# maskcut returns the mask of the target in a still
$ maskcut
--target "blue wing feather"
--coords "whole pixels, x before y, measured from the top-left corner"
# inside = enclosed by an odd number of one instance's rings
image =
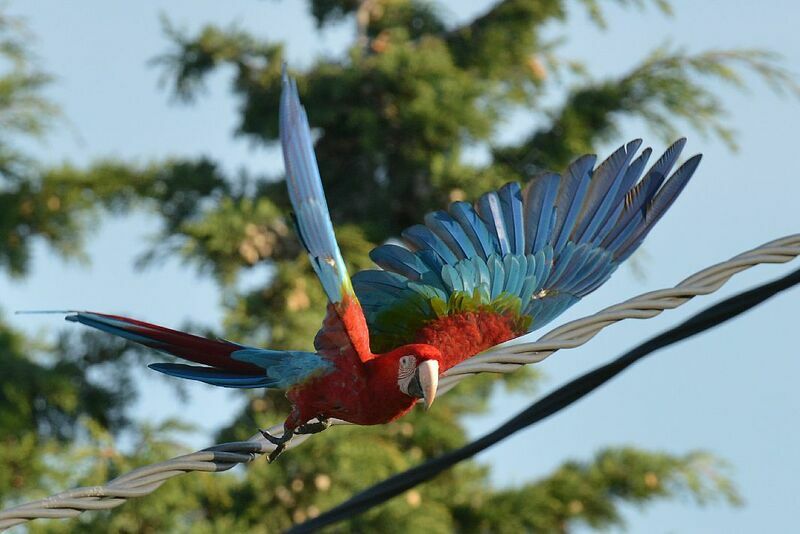
[[[305,111],[300,102],[295,82],[289,79],[284,67],[280,108],[280,136],[286,170],[287,184],[290,199],[295,211],[295,218],[301,241],[307,250],[314,268],[330,301],[336,303],[343,300],[343,291],[352,294],[352,286],[336,240],[328,209],[314,152],[310,129]]]
[[[331,368],[333,364],[318,354],[299,352],[285,352],[248,348],[234,343],[212,340],[122,317],[86,312],[73,312],[66,319],[78,322],[208,367],[173,364],[155,364],[150,367],[164,373],[227,387],[289,387],[313,374]],[[300,103],[296,85],[288,77],[284,66],[280,106],[279,129],[286,171],[287,186],[300,239],[306,249],[328,299],[333,303],[343,302],[345,295],[353,298],[347,302],[358,304],[335,237],[313,149],[311,134],[305,111]],[[377,298],[371,298],[376,310],[381,305],[390,306],[400,298],[406,298],[405,292],[409,286],[409,278],[402,277],[402,291],[391,293],[384,288]],[[350,336],[356,353],[363,362],[371,357],[369,346],[364,346],[363,336]],[[363,287],[367,294],[374,293],[379,280],[375,279]],[[430,258],[420,253],[420,260],[428,266]],[[350,326],[340,323],[348,335]],[[428,313],[422,307],[419,313]],[[416,261],[410,266],[419,267]],[[329,328],[332,322],[326,321]]]
[[[456,263],[458,259],[450,248],[430,229],[423,225],[415,225],[408,228],[402,232],[402,237],[416,249],[427,249],[436,254],[444,264],[451,264]]]
[[[554,267],[554,252],[552,247],[547,246],[535,254],[536,262],[536,270],[535,277],[543,284],[539,287],[544,287],[544,283],[549,277],[553,267]]]
[[[553,228],[557,223],[556,201],[561,177],[555,173],[547,173],[534,179],[528,186],[526,193],[526,221],[529,221],[526,228],[526,244],[525,253],[532,254],[543,248],[547,242],[554,234]]]
[[[417,281],[442,287],[441,279],[439,271],[435,271],[418,256],[405,248],[394,244],[385,244],[373,249],[370,253],[370,258],[378,265],[384,269],[404,276],[410,280]]]
[[[594,236],[595,232],[605,219],[623,179],[629,163],[632,159],[635,152],[641,144],[641,140],[635,140],[618,149],[596,169],[593,175],[585,203],[580,215],[581,221],[574,236],[577,243],[591,241]]]
[[[702,155],[695,155],[684,163],[673,175],[656,194],[646,210],[643,223],[634,232],[616,253],[618,260],[623,262],[639,246],[646,235],[664,214],[685,187],[701,161]]]
[[[615,204],[620,204],[625,196],[633,187],[641,176],[644,168],[649,160],[653,150],[648,146],[640,156],[635,159],[629,166],[626,172],[621,186],[615,200]]]
[[[631,231],[644,221],[642,210],[652,200],[664,181],[685,146],[686,138],[681,138],[670,146],[651,168],[642,180],[628,191],[625,196],[625,207],[617,223],[607,236],[602,239],[601,246],[605,247],[610,243],[618,239],[620,232]]]
[[[384,245],[374,250],[373,257],[380,266],[393,271],[390,282],[383,271],[363,271],[354,277],[356,291],[368,305],[368,321],[372,332],[401,333],[404,327],[390,322],[399,316],[388,313],[406,304],[414,308],[413,314],[423,313],[413,321],[405,316],[400,317],[404,325],[419,325],[444,313],[460,313],[462,302],[478,300],[478,305],[493,306],[496,302],[499,310],[509,310],[509,299],[518,299],[518,310],[532,319],[531,328],[541,327],[608,279],[620,262],[633,252],[683,189],[699,163],[699,156],[690,159],[665,182],[685,143],[682,139],[671,145],[640,181],[641,174],[651,154],[649,147],[634,159],[642,141],[635,140],[618,149],[592,173],[596,156],[583,156],[571,164],[563,176],[551,173],[538,176],[524,190],[513,182],[480,197],[473,207],[463,201],[451,204],[449,214],[441,211],[428,214],[426,224],[408,228],[402,235],[410,250]],[[426,284],[426,275],[436,283]],[[415,332],[407,332],[408,343]]]
[[[497,249],[497,242],[493,235],[489,232],[485,224],[480,218],[471,205],[465,202],[460,201],[452,203],[449,210],[454,219],[460,223],[465,233],[472,242],[479,256],[485,260]]]
[[[443,240],[459,259],[470,258],[476,256],[477,252],[469,238],[460,225],[446,212],[442,210],[430,213],[425,218],[425,224],[439,237]]]
[[[504,287],[505,277],[505,273],[502,262],[499,255],[493,254],[486,263],[491,277],[491,293],[490,291],[491,300],[495,300],[501,293]]]
[[[521,309],[525,309],[533,296],[534,292],[538,290],[538,281],[535,275],[536,269],[536,260],[534,256],[528,254],[526,260],[524,281],[519,293],[520,297]]]
[[[509,241],[511,254],[520,254],[524,253],[524,247],[525,231],[523,217],[523,202],[520,185],[515,182],[510,182],[499,189],[498,194],[505,224],[506,232]]]
[[[652,148],[647,147],[638,158],[631,163],[626,172],[620,188],[614,201],[615,208],[613,213],[609,216],[603,226],[597,233],[596,241],[607,238],[611,233],[613,228],[619,225],[622,214],[626,207],[627,203],[623,201],[636,183],[640,176],[652,152]]]
[[[610,261],[598,261],[596,268],[589,273],[573,288],[572,292],[576,294],[587,294],[595,289],[609,278],[618,265],[616,262]]]
[[[500,199],[497,192],[493,191],[482,196],[477,203],[476,208],[479,214],[487,226],[489,230],[496,238],[498,246],[498,251],[503,255],[511,253],[511,242],[508,234]]]
[[[587,155],[579,158],[569,166],[565,175],[562,179],[555,208],[560,218],[553,233],[555,242],[554,249],[557,253],[561,251],[568,241],[578,220],[578,216],[589,188],[592,168],[597,157],[593,155]]]

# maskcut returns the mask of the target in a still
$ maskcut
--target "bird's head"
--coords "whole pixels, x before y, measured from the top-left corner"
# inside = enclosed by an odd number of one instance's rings
[[[423,400],[427,409],[433,403],[438,388],[440,351],[431,345],[421,344],[411,344],[396,349],[387,355],[395,365],[397,386],[402,393],[410,397]]]

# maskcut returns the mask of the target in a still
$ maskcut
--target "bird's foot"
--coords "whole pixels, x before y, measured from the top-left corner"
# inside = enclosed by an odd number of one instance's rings
[[[289,442],[295,433],[291,430],[285,430],[283,436],[274,436],[264,430],[259,429],[259,431],[262,435],[266,439],[277,447],[268,455],[268,462],[271,463],[284,451],[288,442]]]
[[[317,416],[318,421],[313,423],[306,423],[298,427],[295,431],[296,434],[313,434],[321,432],[325,430],[332,425],[328,418],[321,416]]]
[[[271,443],[276,445],[280,445],[290,440],[292,436],[292,432],[286,432],[281,436],[274,436],[267,431],[259,428],[259,431],[265,439],[266,439]]]

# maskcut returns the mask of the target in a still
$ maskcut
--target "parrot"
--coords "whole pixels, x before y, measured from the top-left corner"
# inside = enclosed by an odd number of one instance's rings
[[[326,314],[314,341],[315,351],[263,349],[220,339],[210,339],[117,315],[83,311],[66,312],[66,319],[112,334],[193,363],[152,363],[148,367],[171,376],[229,388],[262,388],[284,390],[291,407],[280,436],[260,431],[275,447],[268,459],[274,461],[294,435],[321,432],[336,419],[359,425],[376,425],[391,422],[407,413],[421,400],[428,409],[435,399],[440,375],[457,364],[481,352],[540,328],[607,281],[618,265],[631,255],[684,189],[700,162],[701,154],[690,157],[670,175],[686,143],[685,137],[675,142],[644,172],[652,151],[636,139],[620,147],[598,166],[596,155],[583,155],[569,164],[563,173],[545,172],[533,176],[524,186],[515,181],[480,196],[476,202],[454,201],[445,209],[426,214],[423,223],[404,229],[400,237],[375,247],[369,255],[378,268],[360,271],[350,278],[335,236],[314,151],[310,127],[294,81],[283,68],[279,109],[279,131],[288,189],[297,233],[327,298]]]

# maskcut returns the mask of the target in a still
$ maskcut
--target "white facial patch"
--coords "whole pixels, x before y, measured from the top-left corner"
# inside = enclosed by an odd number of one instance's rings
[[[403,393],[408,394],[408,387],[416,369],[416,357],[409,355],[400,358],[398,372],[398,386]]]

